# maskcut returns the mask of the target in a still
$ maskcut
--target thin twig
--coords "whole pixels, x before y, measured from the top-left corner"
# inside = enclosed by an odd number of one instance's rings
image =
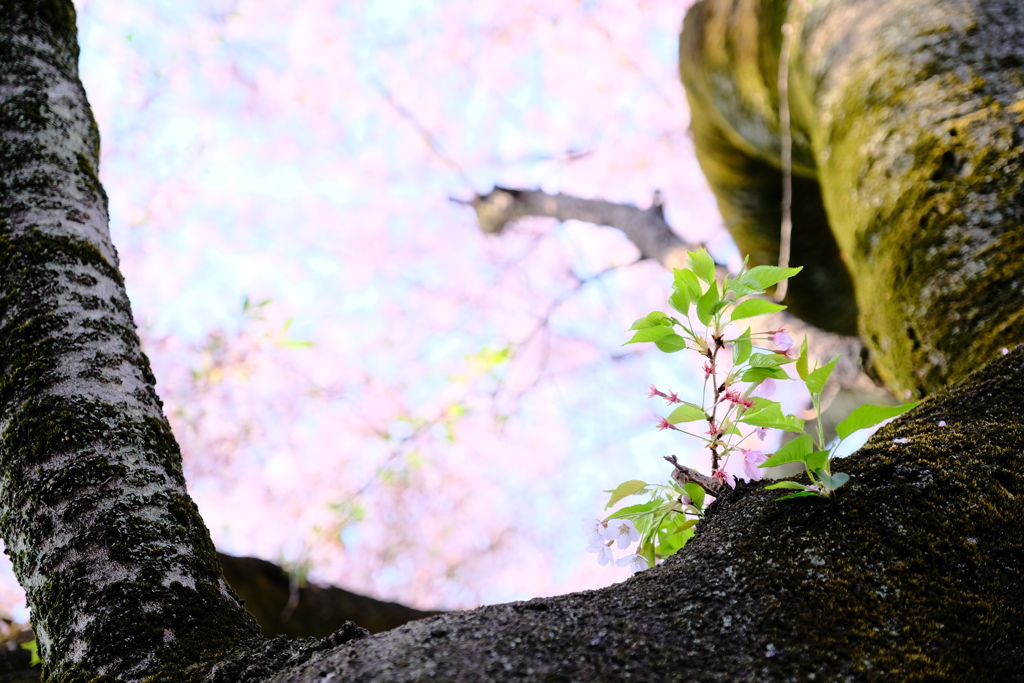
[[[793,25],[786,22],[782,27],[783,38],[781,47],[778,74],[779,113],[782,142],[781,152],[783,193],[782,202],[782,213],[778,267],[788,268],[791,249],[792,229],[792,138],[788,81],[792,43],[795,32]],[[774,299],[780,303],[785,297],[788,287],[788,278],[778,282]]]
[[[700,486],[711,495],[719,497],[723,491],[725,484],[718,480],[687,467],[679,464],[675,455],[670,455],[663,458],[672,464],[675,468],[671,476],[673,480],[681,486],[690,483],[695,483]]]

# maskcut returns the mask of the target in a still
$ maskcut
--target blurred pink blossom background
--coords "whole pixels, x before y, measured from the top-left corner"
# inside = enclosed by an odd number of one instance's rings
[[[102,134],[102,178],[110,197],[111,227],[146,351],[182,452],[190,488],[220,550],[278,561],[311,579],[418,606],[458,608],[597,587],[628,578],[628,567],[600,567],[585,550],[579,520],[600,514],[610,488],[627,479],[666,480],[665,453],[706,468],[701,449],[655,429],[661,404],[644,398],[652,381],[699,402],[700,361],[621,344],[632,320],[664,305],[671,277],[613,229],[542,219],[521,222],[498,238],[480,233],[472,210],[449,201],[500,186],[535,188],[646,206],[660,189],[669,223],[690,241],[704,241],[719,259],[736,261],[694,157],[683,90],[677,76],[677,42],[686,0],[491,1],[487,0],[77,0],[82,76]],[[0,596],[6,610],[24,620],[23,597],[6,566]]]

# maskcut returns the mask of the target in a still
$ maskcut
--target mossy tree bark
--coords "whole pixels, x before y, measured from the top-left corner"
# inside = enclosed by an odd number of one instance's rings
[[[107,224],[107,200],[98,179],[99,136],[78,77],[74,9],[70,2],[55,0],[1,0],[0,5],[0,418],[0,532],[31,607],[33,624],[49,680],[92,680],[96,675],[132,681],[170,666],[185,666],[216,655],[259,630],[222,577],[210,536],[186,491],[178,449],[162,412],[147,359],[141,352]]]
[[[1024,9],[1014,0],[923,0],[908,3],[889,0],[704,0],[689,11],[681,43],[681,70],[691,104],[697,152],[739,245],[760,262],[773,262],[777,253],[780,151],[777,78],[783,22],[797,29],[789,72],[795,176],[794,264],[811,258],[809,271],[794,280],[795,312],[803,306],[833,315],[816,301],[843,301],[848,310],[859,309],[858,326],[877,373],[896,395],[921,396],[964,377],[1004,347],[1019,342],[1024,334],[1024,145]]]
[[[854,478],[831,500],[806,498],[780,503],[759,484],[742,484],[716,501],[687,549],[663,564],[609,589],[436,616],[371,638],[351,626],[318,643],[253,640],[255,626],[221,578],[209,537],[184,488],[178,451],[167,428],[133,325],[107,230],[105,201],[96,176],[98,138],[76,73],[73,7],[69,0],[0,0],[0,494],[0,529],[29,598],[50,681],[149,681],[500,680],[622,680],[779,681],[830,680],[1024,680],[1024,349],[1000,358],[950,392],[941,390],[837,467]],[[944,157],[910,152],[931,148],[926,115],[889,92],[884,78],[862,64],[913,57],[898,42],[926,44],[940,53],[977,35],[1015,35],[991,9],[965,21],[967,6],[938,0],[912,21],[874,0],[817,3],[804,19],[795,75],[801,167],[817,172],[840,263],[849,263],[865,329],[892,384],[926,390],[967,373],[1018,320],[1012,274],[984,257],[1012,244],[1015,186],[966,163],[951,175],[925,171]],[[896,249],[937,245],[952,249],[950,285],[957,296],[975,295],[993,269],[998,286],[949,309],[975,334],[965,343],[961,328],[943,319],[902,356],[883,356],[883,340],[921,320],[942,277],[931,251],[902,253],[921,292],[895,287],[897,305],[881,306],[865,295],[899,279]],[[1015,148],[999,136],[1009,105],[997,99],[956,127],[961,158],[995,163]],[[774,152],[770,118],[734,126],[760,142],[739,150],[771,167]],[[908,227],[929,228],[941,202],[962,215],[929,243]],[[771,68],[774,28],[740,45]],[[736,0],[743,11],[778,20],[785,4]],[[914,87],[904,64],[883,63],[894,84]],[[897,195],[885,182],[884,159],[893,184],[928,177]],[[944,334],[964,343],[965,360],[952,359]],[[999,44],[992,48],[1000,68],[1018,69]],[[957,87],[970,68],[939,76]],[[970,106],[973,91],[951,87]],[[757,72],[737,72],[748,87]],[[716,76],[711,85],[737,90]],[[692,16],[715,8],[706,0]]]

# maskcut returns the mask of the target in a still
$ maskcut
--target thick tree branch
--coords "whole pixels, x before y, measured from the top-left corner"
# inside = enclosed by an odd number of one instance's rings
[[[599,200],[585,199],[562,194],[552,195],[539,190],[526,190],[495,187],[489,194],[477,196],[468,201],[452,199],[475,209],[481,230],[487,234],[500,235],[508,224],[523,217],[550,217],[562,221],[572,219],[620,229],[639,250],[642,258],[653,259],[669,270],[687,266],[687,253],[703,245],[686,243],[674,232],[665,220],[661,204],[657,200],[649,209]],[[892,398],[866,375],[861,367],[862,345],[859,339],[827,332],[783,311],[763,319],[768,328],[786,328],[797,341],[807,335],[811,352],[821,365],[827,362],[836,354],[843,354],[832,376],[839,389],[869,397],[874,401],[886,402]],[[724,266],[718,265],[718,276],[723,277],[727,271]]]

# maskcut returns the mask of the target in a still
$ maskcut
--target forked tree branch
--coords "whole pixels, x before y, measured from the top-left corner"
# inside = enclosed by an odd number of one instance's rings
[[[524,217],[550,217],[563,221],[572,219],[617,228],[639,249],[642,258],[655,260],[668,269],[687,267],[687,253],[703,246],[684,242],[665,221],[662,205],[656,192],[654,204],[647,209],[600,200],[585,199],[562,194],[549,194],[539,190],[526,190],[495,187],[489,194],[477,196],[468,201],[456,199],[451,200],[475,208],[480,229],[486,234],[499,235],[509,223]],[[783,311],[766,317],[766,325],[771,328],[786,328],[796,340],[807,336],[812,358],[823,364],[837,354],[843,355],[832,374],[838,389],[871,396],[884,401],[889,394],[879,387],[863,372],[860,363],[863,346],[858,338],[826,332]],[[718,277],[724,277],[727,271],[723,264],[716,267]]]

